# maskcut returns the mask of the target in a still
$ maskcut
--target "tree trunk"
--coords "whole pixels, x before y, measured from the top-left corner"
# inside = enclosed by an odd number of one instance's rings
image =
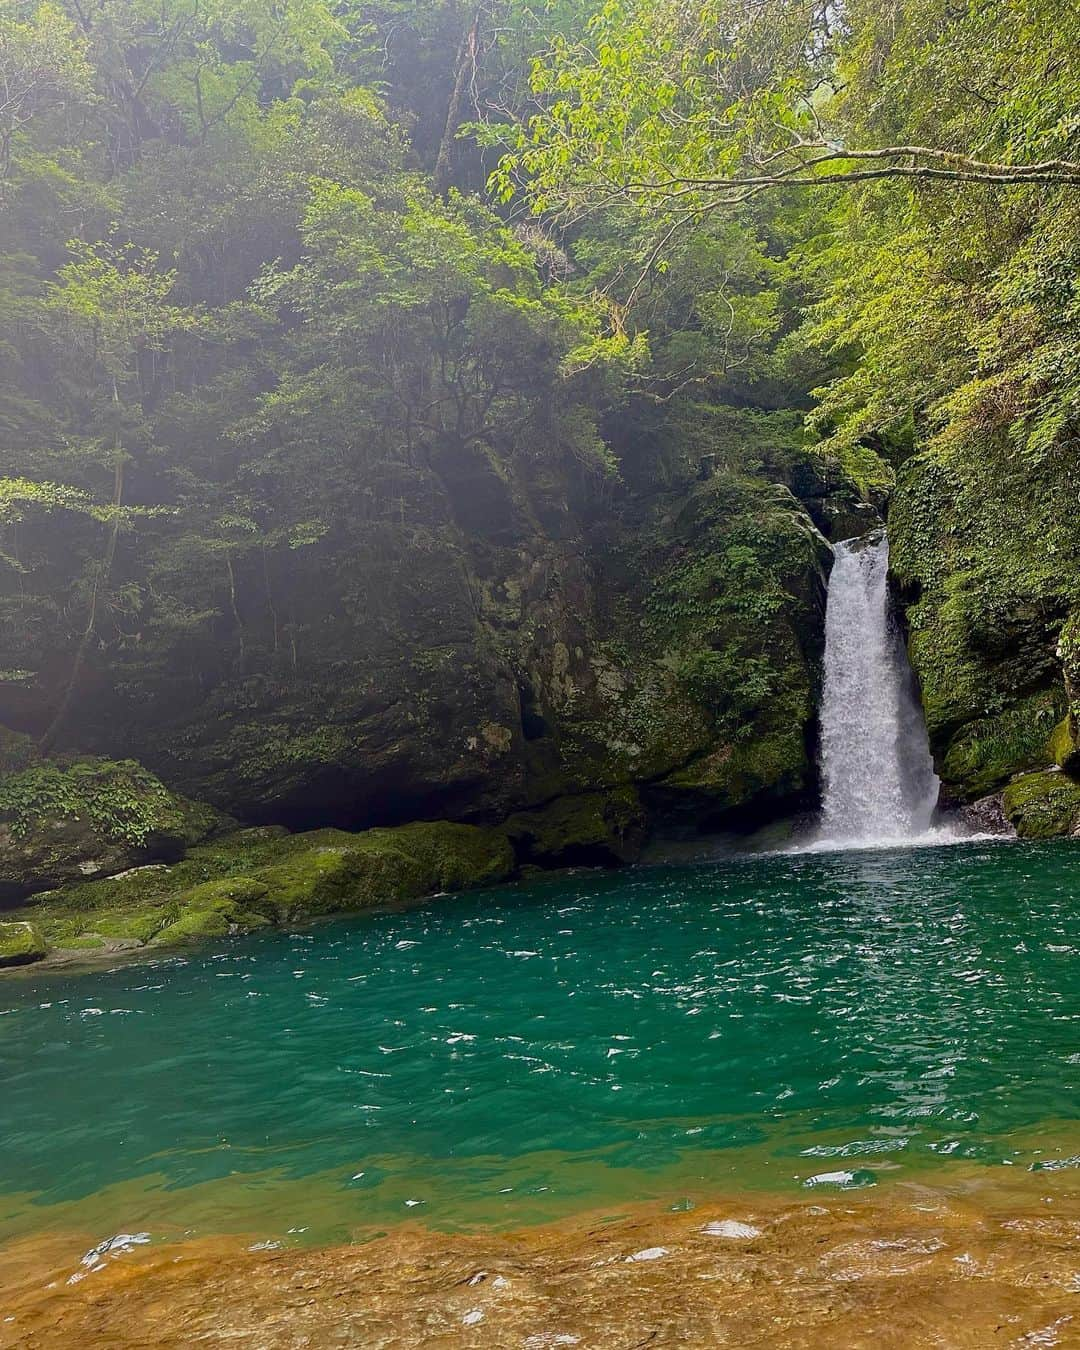
[[[52,720],[39,742],[39,749],[48,750],[55,743],[67,717],[96,627],[100,595],[110,576],[116,551],[121,520],[121,510],[124,488],[124,452],[118,436],[115,446],[113,517],[107,539],[104,554],[99,564],[92,588],[87,621],[76,652],[63,697]],[[114,405],[119,406],[119,394],[114,380],[113,389]]]
[[[478,8],[474,13],[472,23],[463,35],[457,54],[455,80],[448,106],[446,120],[435,166],[433,178],[435,192],[445,196],[452,184],[452,151],[457,132],[462,122],[466,88],[470,74],[476,72],[482,10]]]

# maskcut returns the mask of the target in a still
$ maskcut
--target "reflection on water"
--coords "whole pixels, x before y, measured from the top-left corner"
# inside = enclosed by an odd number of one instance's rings
[[[412,1218],[442,1229],[522,1226],[649,1198],[671,1204],[752,1186],[798,1196],[812,1178],[842,1173],[871,1188],[967,1162],[1023,1167],[1060,1164],[1080,1154],[1075,1116],[1080,976],[1075,846],[970,844],[944,849],[757,857],[701,866],[578,874],[286,934],[268,933],[212,951],[84,975],[38,974],[0,983],[0,1071],[3,1095],[0,1238],[84,1225],[96,1242],[114,1233],[249,1233],[275,1242],[302,1228],[310,1241],[346,1240]]]

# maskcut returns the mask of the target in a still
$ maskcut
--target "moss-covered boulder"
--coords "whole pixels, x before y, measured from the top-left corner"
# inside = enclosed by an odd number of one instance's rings
[[[354,833],[331,829],[293,834],[279,828],[242,829],[193,848],[175,865],[146,865],[97,881],[73,884],[35,898],[12,916],[32,923],[48,945],[63,952],[115,951],[146,946],[161,948],[214,939],[275,923],[292,923],[318,916],[416,899],[425,895],[496,883],[511,875],[515,867],[513,849],[503,831],[447,822],[421,822],[405,826]]]
[[[161,911],[163,921],[156,928],[150,940],[156,946],[172,946],[209,940],[236,932],[247,932],[267,925],[272,921],[259,907],[270,891],[267,883],[251,877],[235,876],[207,882],[180,893],[174,902]]]
[[[607,792],[586,793],[559,799],[537,810],[515,814],[504,824],[506,834],[521,862],[549,867],[588,864],[613,866],[632,861],[639,856],[646,831],[647,817],[638,792],[632,786]]]
[[[429,893],[494,883],[507,877],[514,870],[514,855],[505,837],[494,831],[448,822],[421,822],[395,828],[375,829],[356,834],[328,829],[297,837],[305,843],[279,862],[256,873],[256,879],[268,889],[261,903],[269,908],[278,922],[414,899]]]
[[[114,761],[99,759],[49,760],[33,760],[19,771],[0,776],[0,903],[10,903],[23,895],[93,877],[110,875],[152,858],[173,859],[220,827],[222,817],[213,809],[171,793],[152,773],[133,761]]]
[[[44,938],[35,926],[28,921],[0,922],[0,967],[7,967],[29,964],[43,959],[47,954],[48,948]]]
[[[218,910],[192,910],[181,913],[177,919],[159,930],[152,939],[153,946],[176,946],[228,936],[235,929],[228,914]]]
[[[1080,720],[1071,708],[1070,711],[1055,728],[1050,741],[1050,751],[1054,762],[1067,772],[1080,777]]]
[[[1080,782],[1063,773],[1035,773],[1022,776],[1008,785],[1001,796],[1004,814],[1021,838],[1037,839],[1080,834]]]

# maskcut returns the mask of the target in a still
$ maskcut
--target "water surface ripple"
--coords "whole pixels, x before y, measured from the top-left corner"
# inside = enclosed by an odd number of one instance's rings
[[[36,973],[0,983],[0,1237],[47,1222],[46,1205],[94,1205],[95,1195],[145,1193],[140,1219],[183,1212],[182,1191],[200,1188],[199,1230],[229,1229],[227,1185],[246,1189],[245,1216],[288,1195],[323,1193],[316,1229],[419,1217],[440,1225],[528,1222],[594,1206],[609,1197],[764,1185],[796,1192],[815,1178],[883,1181],[956,1158],[1051,1169],[1077,1162],[1076,1086],[1080,1065],[1080,855],[1075,846],[972,843],[951,848],[756,857],[705,865],[572,874],[288,933],[272,932],[180,957],[84,974]]]

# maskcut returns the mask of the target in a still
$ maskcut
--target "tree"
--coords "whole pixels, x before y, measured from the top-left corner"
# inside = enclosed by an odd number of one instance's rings
[[[568,222],[627,203],[664,215],[662,239],[716,209],[736,207],[769,190],[825,187],[879,180],[1080,186],[1080,160],[1070,152],[1070,123],[1053,115],[1077,91],[1066,53],[1078,34],[1046,0],[1031,6],[974,6],[957,14],[942,0],[925,0],[909,7],[855,1],[841,8],[823,0],[712,0],[687,6],[679,0],[610,0],[597,9],[578,38],[559,37],[532,67],[532,89],[544,106],[520,128],[491,183],[505,201],[522,191],[536,211]],[[955,48],[947,75],[956,82],[937,92],[934,106],[951,114],[926,127],[926,140],[891,140],[892,127],[850,114],[895,67],[929,70],[914,49],[916,40]],[[963,70],[986,69],[1012,109],[1035,106],[1040,124],[1018,137],[1009,117],[991,116],[990,127],[963,124],[954,108],[995,97],[966,90]]]
[[[94,417],[96,434],[85,448],[94,456],[99,447],[112,460],[112,499],[96,513],[106,529],[102,556],[91,564],[83,586],[86,596],[85,618],[62,697],[41,742],[51,746],[63,726],[91,643],[98,631],[100,610],[106,601],[121,528],[129,517],[124,510],[125,469],[128,457],[125,439],[131,405],[139,406],[156,379],[156,364],[171,335],[191,325],[194,317],[167,303],[176,274],[159,270],[156,256],[129,246],[91,245],[72,240],[73,260],[62,268],[49,302],[77,363],[83,366],[92,404],[97,404]],[[107,394],[104,407],[94,391],[103,385]]]
[[[93,71],[86,58],[85,44],[79,40],[76,27],[57,4],[49,3],[27,6],[7,0],[0,12],[0,180],[10,177],[18,144],[27,140],[33,120],[62,109],[69,102],[81,102],[89,96]],[[20,19],[20,11],[28,16]]]

